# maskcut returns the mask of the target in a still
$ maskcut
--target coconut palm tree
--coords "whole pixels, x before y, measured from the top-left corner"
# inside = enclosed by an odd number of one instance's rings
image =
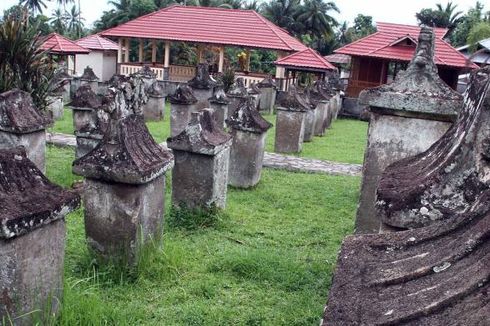
[[[285,29],[291,33],[296,35],[300,34],[301,30],[301,26],[298,25],[295,19],[295,15],[300,7],[300,0],[272,0],[263,6],[263,12],[264,16],[277,25]]]
[[[338,26],[338,22],[333,17],[328,14],[331,12],[340,12],[334,2],[325,2],[322,0],[305,0],[304,5],[299,8],[295,15],[296,20],[303,25],[305,34],[310,34],[315,37],[320,38],[327,36],[333,36],[334,32],[332,28]]]
[[[46,9],[47,7],[46,3],[45,5],[45,0],[20,0],[19,4],[23,5],[23,6],[29,10],[29,12],[33,14],[38,13],[42,13],[43,9]]]
[[[61,10],[59,7],[58,9],[54,10],[52,14],[51,21],[51,25],[53,29],[53,30],[59,34],[64,34],[66,30],[66,23],[68,19],[66,12]]]
[[[84,26],[82,20],[84,19],[80,17],[80,11],[74,4],[70,10],[70,11],[66,12],[66,18],[68,30],[69,31],[71,35],[75,36],[76,38],[80,38],[82,34],[83,28]]]

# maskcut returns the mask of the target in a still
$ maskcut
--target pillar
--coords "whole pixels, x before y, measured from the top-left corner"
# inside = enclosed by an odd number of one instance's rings
[[[157,47],[156,40],[153,39],[151,42],[152,46],[152,55],[151,60],[153,64],[155,64],[157,60],[156,58],[157,54]]]
[[[130,40],[127,38],[126,38],[124,43],[125,43],[124,60],[125,63],[129,63],[130,59],[129,60],[130,44]]]
[[[170,69],[169,71],[170,63],[170,41],[165,41],[164,61],[164,73],[163,80],[169,80],[170,78]]]
[[[145,40],[141,39],[139,41],[139,48],[138,57],[139,63],[143,63],[144,61],[144,41]]]
[[[224,60],[224,47],[220,47],[219,50],[219,57],[218,68],[218,72],[221,73],[223,72]]]
[[[117,62],[118,64],[122,63],[123,57],[123,38],[118,38],[118,45]]]

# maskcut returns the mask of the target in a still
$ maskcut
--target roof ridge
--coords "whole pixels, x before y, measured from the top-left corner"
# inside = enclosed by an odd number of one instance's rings
[[[405,24],[398,23],[382,22],[376,22],[376,25],[380,24],[402,26],[413,28],[418,28],[420,31],[421,27],[421,26]],[[430,27],[435,30],[433,31],[437,30],[444,31],[444,34],[440,36],[442,37],[440,38],[444,38],[448,32],[449,30],[448,28],[438,27]]]
[[[294,51],[296,50],[292,49],[290,45],[285,41],[283,37],[278,34],[275,29],[270,26],[270,22],[264,17],[258,13],[253,10],[252,11],[253,13],[275,34],[286,46],[287,47]]]

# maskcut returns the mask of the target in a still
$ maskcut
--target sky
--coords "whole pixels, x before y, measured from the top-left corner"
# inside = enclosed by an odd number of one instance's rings
[[[424,8],[434,8],[437,3],[446,4],[446,0],[349,0],[333,0],[340,9],[340,14],[332,15],[340,22],[346,21],[352,23],[357,14],[361,13],[368,16],[372,16],[374,21],[408,24],[415,25],[417,22],[414,14]],[[80,0],[82,9],[82,17],[85,17],[87,27],[92,27],[93,22],[101,16],[103,11],[111,9],[111,5],[109,5],[107,0]],[[458,10],[465,12],[475,5],[476,0],[453,0],[453,3],[457,5]],[[4,10],[18,3],[18,0],[0,0],[0,14]],[[43,13],[49,17],[52,12],[57,6],[55,1],[44,0],[48,7]],[[485,7],[486,10],[490,10],[490,4]]]

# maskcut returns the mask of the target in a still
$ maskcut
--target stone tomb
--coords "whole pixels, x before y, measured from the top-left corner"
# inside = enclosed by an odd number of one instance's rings
[[[301,93],[300,96],[302,96],[304,100],[304,102],[308,104],[309,110],[306,111],[305,119],[304,136],[303,138],[304,142],[311,142],[313,139],[315,131],[316,119],[316,109],[317,105],[313,102],[312,103],[311,98],[308,93],[307,89]]]
[[[295,86],[291,85],[288,92],[280,94],[277,99],[276,133],[275,136],[275,152],[280,153],[296,153],[301,152],[304,136],[306,114],[311,108],[305,101],[297,91]]]
[[[230,101],[226,95],[222,86],[218,86],[215,90],[213,97],[208,99],[210,107],[213,112],[213,118],[216,122],[219,127],[224,129],[226,127],[225,120],[228,115],[228,105]]]
[[[105,259],[126,262],[131,266],[136,263],[143,247],[151,240],[157,241],[161,238],[163,227],[165,183],[165,172],[172,167],[172,154],[157,144],[150,135],[144,122],[141,107],[146,100],[145,89],[142,79],[134,76],[119,85],[119,87],[109,87],[106,102],[107,109],[110,114],[109,126],[103,140],[93,151],[73,162],[73,173],[86,177],[82,196],[85,209],[85,227],[88,243],[93,250]]]
[[[196,105],[198,101],[194,95],[192,90],[189,86],[183,85],[179,85],[176,90],[174,94],[169,95],[168,99],[170,103],[170,118],[171,136],[173,137],[181,133],[185,128],[189,122],[191,118],[191,114],[198,111],[197,107]]]
[[[20,146],[26,147],[27,157],[42,171],[45,171],[46,134],[45,129],[49,122],[39,111],[35,106],[29,93],[16,89],[0,94],[0,149],[14,148]]]
[[[259,98],[259,110],[264,112],[267,114],[273,114],[277,91],[277,85],[271,75],[270,75],[257,84],[257,86],[261,92]]]
[[[322,127],[324,131],[330,128],[332,123],[337,117],[337,113],[334,106],[332,104],[335,93],[332,89],[329,88],[328,84],[323,81],[316,81],[315,84],[315,90],[323,99],[327,101],[324,113],[323,121],[323,125]]]
[[[411,230],[391,233],[349,236],[343,241],[322,325],[486,325],[490,319],[489,303],[490,239],[490,190],[488,183],[490,165],[488,160],[489,120],[489,102],[488,94],[490,69],[473,76],[469,91],[465,97],[465,108],[456,124],[426,152],[395,163],[387,168],[381,179],[378,192],[380,209],[385,222],[398,227],[416,227]]]
[[[360,92],[359,103],[369,106],[370,116],[368,135],[368,143],[365,154],[360,200],[357,212],[356,225],[356,231],[361,233],[378,232],[380,227],[379,217],[375,211],[375,202],[376,186],[383,170],[390,164],[403,158],[417,154],[426,150],[443,135],[452,124],[462,106],[462,96],[449,88],[439,77],[437,73],[437,67],[433,61],[434,51],[434,35],[431,28],[422,28],[420,34],[417,48],[415,54],[406,71],[399,74],[393,83]]]
[[[144,105],[143,110],[145,121],[158,121],[164,119],[165,107],[165,93],[163,88],[158,81],[155,80],[150,86],[147,91],[148,97],[148,102]]]
[[[260,100],[261,90],[257,85],[257,83],[252,83],[247,91],[249,96],[253,98],[254,102],[253,103],[255,107],[259,107],[260,106],[259,102]]]
[[[78,158],[84,156],[95,148],[101,141],[107,128],[108,119],[108,115],[102,108],[102,101],[93,91],[90,85],[82,85],[76,92],[70,105],[72,110],[74,131],[77,143],[75,157]]]
[[[212,97],[214,88],[218,86],[217,81],[212,78],[209,73],[209,67],[207,63],[199,63],[197,67],[195,77],[187,82],[188,86],[193,90],[193,93],[197,100],[196,106],[198,110],[209,107],[208,99]]]
[[[82,75],[80,77],[80,85],[78,86],[89,85],[92,89],[96,94],[98,91],[98,83],[99,79],[95,74],[91,67],[87,66],[84,70]],[[74,90],[76,93],[77,88]]]
[[[230,154],[229,179],[228,183],[234,187],[247,188],[254,186],[259,182],[261,175],[265,146],[265,140],[267,131],[272,125],[261,116],[255,105],[254,100],[250,98],[248,101],[242,103],[231,117],[227,121],[228,126],[230,127],[233,140]]]
[[[318,82],[316,82],[307,89],[307,95],[309,98],[311,103],[316,106],[315,115],[315,119],[314,130],[313,132],[315,136],[323,136],[325,133],[325,129],[330,126],[331,121],[328,106],[328,101],[318,90]]]
[[[79,206],[80,200],[79,196],[56,185],[52,184],[26,155],[23,147],[8,149],[0,149],[0,156],[0,233],[0,322],[11,325],[31,325],[37,322],[44,321],[56,314],[63,295],[63,282],[65,239],[65,216]]]
[[[468,211],[483,192],[489,192],[490,164],[490,94],[488,90],[490,83],[490,68],[471,75],[470,85],[465,94],[463,109],[457,120],[443,136],[424,153],[398,161],[387,167],[381,177],[377,190],[376,211],[384,224],[392,227],[405,229],[422,227],[431,224],[437,220],[444,220],[457,213],[463,213]]]
[[[244,79],[242,77],[238,77],[235,82],[233,86],[231,88],[227,93],[227,97],[229,98],[230,102],[228,105],[228,114],[227,118],[233,115],[236,110],[241,104],[241,102],[247,98],[248,96],[248,92],[246,88],[244,83]]]
[[[168,147],[172,149],[175,157],[175,165],[173,169],[172,196],[173,205],[189,209],[202,208],[206,209],[215,207],[224,209],[226,202],[230,146],[232,141],[231,136],[218,127],[213,119],[211,110],[205,109],[192,113],[192,119],[183,132],[167,140]]]

